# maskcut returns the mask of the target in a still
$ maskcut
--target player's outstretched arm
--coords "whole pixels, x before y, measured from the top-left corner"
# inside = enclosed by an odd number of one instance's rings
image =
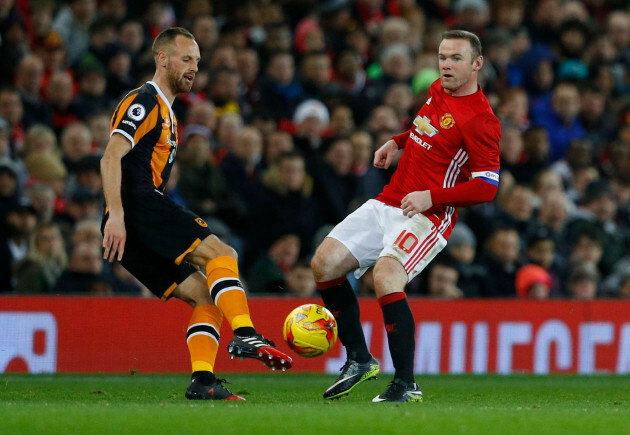
[[[111,136],[101,161],[101,170],[104,193],[109,214],[107,222],[104,228],[104,237],[103,242],[104,254],[103,258],[111,262],[115,260],[121,261],[123,255],[126,237],[126,231],[124,221],[124,214],[121,197],[121,183],[122,177],[121,160],[131,149],[131,143],[121,134],[116,133]]]
[[[388,169],[392,161],[396,154],[399,150],[398,146],[394,140],[390,139],[382,146],[375,152],[374,167],[382,169]]]

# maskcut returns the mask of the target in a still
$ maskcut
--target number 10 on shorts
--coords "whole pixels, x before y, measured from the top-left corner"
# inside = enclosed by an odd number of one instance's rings
[[[393,245],[399,248],[408,254],[412,252],[417,245],[419,241],[418,237],[414,234],[404,229],[399,235],[395,241]]]

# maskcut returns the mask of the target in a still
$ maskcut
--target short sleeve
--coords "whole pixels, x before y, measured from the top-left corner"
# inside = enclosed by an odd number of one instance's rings
[[[155,127],[157,122],[158,105],[157,98],[153,95],[142,92],[129,95],[120,102],[111,120],[110,132],[110,136],[115,133],[119,133],[129,140],[133,148],[141,138]]]

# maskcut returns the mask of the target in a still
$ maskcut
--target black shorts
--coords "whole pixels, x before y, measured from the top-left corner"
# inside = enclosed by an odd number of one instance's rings
[[[156,192],[141,194],[123,194],[122,198],[127,236],[123,257],[120,263],[155,295],[165,301],[177,286],[198,269],[191,264],[183,262],[184,257],[195,249],[197,245],[212,233],[205,222],[195,214],[172,201],[170,198]],[[109,215],[105,213],[101,227],[102,232]]]

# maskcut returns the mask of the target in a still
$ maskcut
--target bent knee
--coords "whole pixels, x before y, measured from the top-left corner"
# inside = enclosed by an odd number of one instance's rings
[[[329,257],[318,252],[317,251],[311,261],[311,267],[314,274],[316,278],[320,275],[326,275],[329,271],[331,267],[330,266],[331,261],[329,261]]]
[[[202,241],[199,247],[199,253],[203,256],[206,261],[210,261],[215,258],[223,256],[227,256],[233,258],[238,261],[238,255],[236,251],[230,246],[222,241],[215,235],[211,235]]]

